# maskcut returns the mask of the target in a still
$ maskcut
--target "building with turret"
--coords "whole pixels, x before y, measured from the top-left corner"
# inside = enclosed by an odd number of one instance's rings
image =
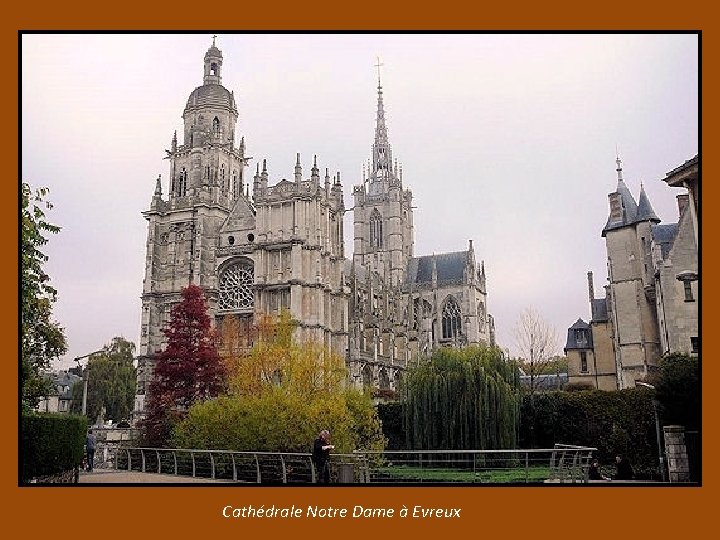
[[[609,194],[609,217],[601,233],[606,241],[608,275],[603,297],[595,298],[592,272],[587,273],[590,308],[590,323],[580,319],[569,328],[565,350],[568,357],[569,382],[607,390],[632,387],[658,367],[661,355],[677,352],[693,354],[699,352],[697,295],[698,275],[697,221],[693,217],[698,203],[689,204],[689,198],[696,195],[699,176],[697,156],[666,175],[667,184],[687,188],[689,193],[678,195],[678,222],[661,225],[641,182],[638,202],[634,199],[623,178],[621,160],[617,159],[617,190]]]
[[[299,153],[291,176],[271,182],[268,161],[256,162],[253,180],[245,179],[250,157],[245,156],[245,137],[235,138],[238,110],[234,94],[222,85],[223,54],[213,43],[203,60],[203,84],[192,90],[182,115],[184,127],[181,142],[174,133],[167,155],[170,165],[169,190],[164,197],[162,179],[158,177],[149,209],[142,214],[148,222],[135,417],[142,416],[153,370],[153,356],[164,347],[163,328],[169,320],[171,307],[181,299],[181,290],[192,282],[203,288],[211,317],[217,327],[225,316],[233,315],[248,332],[259,316],[287,309],[296,322],[295,339],[325,344],[346,358],[352,385],[371,387],[377,395],[394,393],[408,364],[430,353],[436,347],[494,343],[494,322],[488,311],[484,262],[478,264],[471,240],[466,251],[415,257],[412,194],[403,184],[402,170],[393,158],[385,118],[383,89],[378,76],[378,106],[371,160],[361,182],[353,189],[354,249],[351,260],[345,259],[343,222],[346,211],[340,173],[322,172],[315,156],[309,175],[304,174]]]

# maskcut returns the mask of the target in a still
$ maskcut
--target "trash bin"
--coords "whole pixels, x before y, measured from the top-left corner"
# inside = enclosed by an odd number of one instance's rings
[[[338,483],[355,483],[355,465],[352,463],[342,463],[338,465]]]

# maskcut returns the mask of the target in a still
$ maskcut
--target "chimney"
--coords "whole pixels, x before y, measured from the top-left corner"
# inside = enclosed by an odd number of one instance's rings
[[[684,212],[689,204],[689,194],[683,194],[677,195],[678,214],[681,219]]]
[[[610,217],[609,221],[612,223],[621,223],[624,221],[622,201],[622,196],[619,192],[615,192],[608,195],[609,200],[610,212]]]
[[[593,272],[588,270],[587,275],[588,287],[588,291],[590,307],[590,320],[594,319],[593,307],[594,295],[594,291]]]

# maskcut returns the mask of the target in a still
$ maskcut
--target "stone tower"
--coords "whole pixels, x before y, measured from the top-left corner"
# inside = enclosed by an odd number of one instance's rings
[[[609,309],[612,319],[617,379],[618,389],[636,386],[634,381],[646,375],[649,367],[657,366],[660,355],[660,343],[654,293],[654,279],[651,250],[652,234],[651,227],[660,221],[653,209],[642,185],[638,204],[634,199],[623,179],[621,161],[617,158],[618,185],[616,191],[609,195],[610,214],[601,235],[606,239],[608,274]]]
[[[357,265],[376,272],[388,285],[399,286],[404,280],[408,262],[413,257],[414,247],[412,191],[403,189],[402,180],[402,170],[398,168],[397,161],[393,162],[391,145],[388,138],[383,99],[383,88],[378,76],[378,93],[376,127],[374,141],[372,148],[372,159],[362,184],[354,188],[354,249],[353,262]]]
[[[217,301],[216,253],[221,225],[225,222],[232,208],[243,196],[244,140],[235,146],[235,129],[238,113],[233,93],[222,86],[222,53],[213,43],[205,55],[203,65],[203,84],[191,92],[182,115],[184,126],[183,142],[179,144],[176,132],[172,137],[170,150],[165,150],[171,166],[168,199],[163,199],[161,181],[158,177],[150,208],[142,214],[148,222],[145,274],[143,283],[140,343],[138,363],[138,393],[135,410],[143,410],[145,393],[152,374],[152,355],[161,349],[164,339],[162,329],[169,316],[172,305],[179,301],[181,289],[193,283],[203,287],[212,314]]]

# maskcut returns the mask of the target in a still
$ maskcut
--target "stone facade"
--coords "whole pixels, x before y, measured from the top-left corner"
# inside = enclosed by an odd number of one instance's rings
[[[165,345],[162,330],[183,288],[192,282],[203,288],[214,323],[231,314],[248,330],[259,315],[276,313],[285,307],[298,323],[295,339],[322,343],[347,358],[351,385],[373,387],[379,395],[394,393],[408,364],[437,347],[494,342],[494,322],[488,311],[484,263],[477,264],[471,240],[467,251],[414,257],[412,191],[403,187],[402,170],[393,159],[385,122],[382,86],[378,80],[378,105],[372,159],[361,184],[354,188],[354,252],[351,260],[345,260],[343,220],[345,211],[340,173],[320,175],[316,157],[307,178],[298,153],[291,181],[283,178],[271,185],[267,161],[257,164],[251,187],[244,171],[250,159],[245,156],[244,137],[236,144],[235,133],[238,111],[233,93],[221,86],[222,52],[213,44],[204,57],[203,85],[192,91],[183,114],[183,143],[174,134],[167,154],[170,164],[170,190],[165,199],[159,177],[149,209],[142,214],[148,222],[146,269],[142,297],[142,316],[135,418],[141,418],[153,369],[152,356]]]
[[[579,359],[583,352],[570,341],[571,326],[568,340],[569,382],[589,384],[602,389],[619,389],[635,386],[635,381],[644,379],[649,372],[657,368],[660,356],[670,352],[698,353],[698,254],[695,223],[692,212],[697,200],[697,188],[691,183],[698,178],[697,157],[669,174],[665,180],[670,185],[679,174],[691,195],[678,195],[679,219],[677,223],[661,225],[642,186],[637,204],[622,178],[621,162],[617,160],[618,188],[609,197],[610,214],[602,233],[606,240],[608,268],[608,284],[605,288],[605,298],[594,299],[592,273],[588,274],[591,315],[592,346],[584,351],[585,355],[591,355],[595,363],[588,373],[581,371]],[[686,168],[695,166],[695,175],[687,174]]]

